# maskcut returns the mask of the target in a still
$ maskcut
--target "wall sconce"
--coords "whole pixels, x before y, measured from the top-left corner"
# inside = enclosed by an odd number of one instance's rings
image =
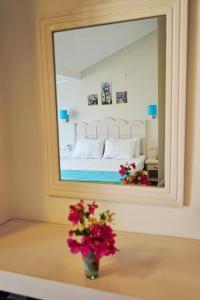
[[[152,118],[156,118],[157,114],[157,104],[152,104],[148,105],[148,115],[152,117]]]
[[[63,109],[62,108],[59,112],[59,119],[64,122],[69,122],[69,110]]]

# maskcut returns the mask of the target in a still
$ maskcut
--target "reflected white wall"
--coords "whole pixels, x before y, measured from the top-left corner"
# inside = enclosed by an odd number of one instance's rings
[[[119,119],[124,119],[129,121],[139,119],[143,120],[147,119],[147,132],[148,136],[147,141],[147,147],[157,147],[158,143],[158,124],[157,119],[151,119],[147,114],[147,108],[149,103],[158,103],[158,96],[157,75],[158,71],[157,52],[157,31],[153,32],[140,39],[128,46],[118,51],[84,71],[81,75],[81,79],[69,79],[57,85],[57,92],[58,110],[64,107],[70,110],[70,122],[90,121],[107,117]],[[69,126],[59,121],[60,148],[64,148],[68,144],[73,142],[73,133],[69,131]],[[112,82],[112,105],[101,105],[101,82]],[[124,104],[116,104],[116,91],[127,91],[128,95],[128,103]],[[98,94],[98,105],[92,106],[88,106],[88,102],[87,98],[89,94]]]

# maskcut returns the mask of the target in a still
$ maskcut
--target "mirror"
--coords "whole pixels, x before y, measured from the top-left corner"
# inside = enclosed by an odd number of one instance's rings
[[[159,16],[150,18],[55,32],[53,35],[54,47],[58,132],[59,140],[59,155],[60,179],[66,181],[75,181],[134,185],[139,184],[160,187],[164,187],[164,146],[165,124],[165,90],[166,32],[166,16]]]
[[[124,203],[171,205],[183,205],[184,185],[185,117],[187,44],[187,0],[159,1],[155,0],[133,1],[125,0],[115,2],[95,3],[90,6],[78,8],[78,6],[71,11],[40,19],[39,23],[40,63],[45,146],[46,186],[50,196],[100,201],[108,201]],[[148,174],[151,185],[122,182],[124,169],[119,173],[120,165],[135,161],[137,168]]]

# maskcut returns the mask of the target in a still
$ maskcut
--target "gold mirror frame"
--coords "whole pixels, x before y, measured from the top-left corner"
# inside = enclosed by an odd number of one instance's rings
[[[184,166],[185,130],[186,77],[187,24],[188,0],[147,0],[143,1],[139,0],[124,0],[122,1],[110,2],[104,3],[78,10],[74,10],[63,15],[53,16],[39,20],[38,33],[39,38],[40,72],[42,99],[42,105],[44,125],[44,135],[46,147],[45,155],[46,159],[47,189],[48,194],[53,196],[91,200],[97,200],[149,204],[169,205],[178,206],[183,205],[184,195]],[[66,181],[61,181],[59,177],[59,166],[58,143],[57,120],[54,68],[53,45],[53,32],[62,30],[117,22],[158,16],[166,14],[166,87],[165,97],[166,101],[165,112],[165,187],[161,188],[150,187],[132,186],[80,182]]]

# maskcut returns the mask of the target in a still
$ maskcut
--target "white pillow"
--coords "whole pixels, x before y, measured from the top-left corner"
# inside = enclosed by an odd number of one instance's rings
[[[110,140],[106,140],[104,156],[102,157],[105,159],[132,159],[134,156],[136,151],[135,150],[136,140],[132,139],[108,139]]]
[[[102,158],[103,155],[104,141],[103,139],[95,139],[79,138],[74,149],[73,158],[94,159],[98,159]]]
[[[133,140],[135,144],[134,155],[135,156],[139,156],[141,153],[141,138],[139,137],[134,137]]]

